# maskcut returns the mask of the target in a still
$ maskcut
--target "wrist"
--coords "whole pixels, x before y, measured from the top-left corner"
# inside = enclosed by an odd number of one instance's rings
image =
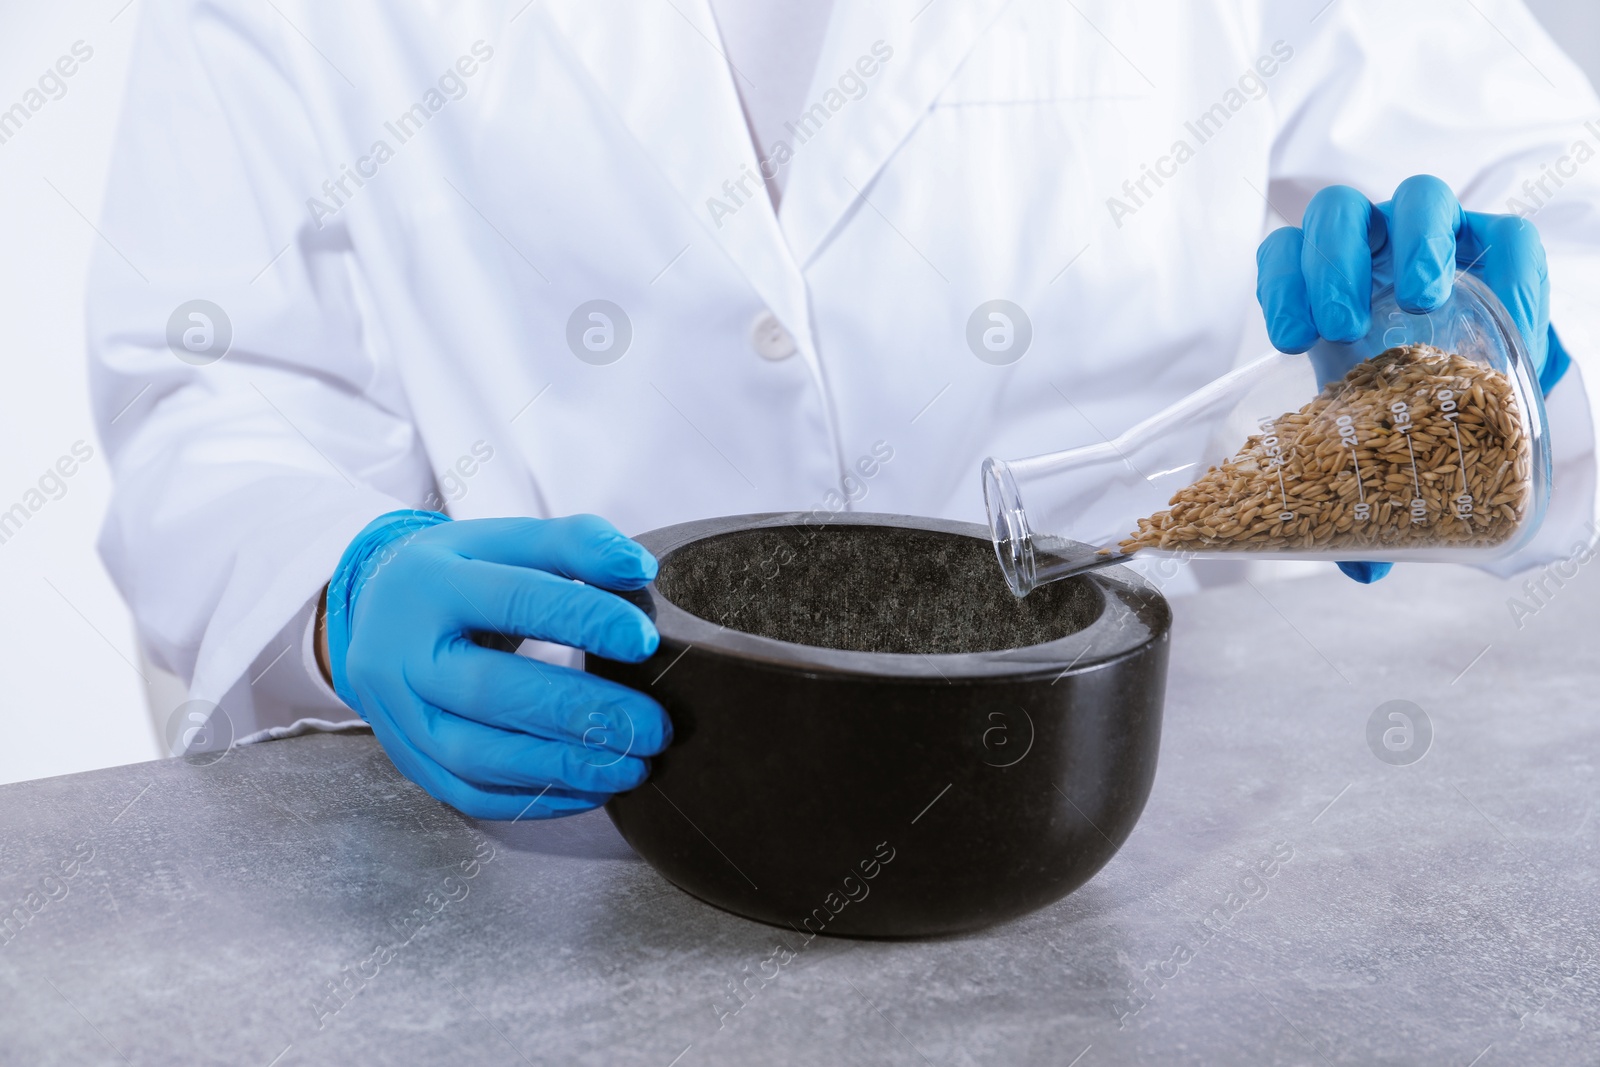
[[[329,662],[326,622],[328,587],[325,583],[319,596],[315,614],[313,641],[313,651],[316,665],[325,682],[332,688],[333,682]]]
[[[350,646],[357,599],[366,583],[392,555],[397,543],[431,526],[450,521],[449,517],[437,512],[407,509],[387,513],[370,522],[348,545],[325,589],[319,650],[325,651],[328,677],[335,692],[345,703],[359,714],[363,713],[346,671],[346,654]]]
[[[1552,323],[1547,332],[1548,340],[1547,356],[1539,377],[1540,391],[1547,396],[1551,390],[1565,374],[1572,361],[1560,340]]]

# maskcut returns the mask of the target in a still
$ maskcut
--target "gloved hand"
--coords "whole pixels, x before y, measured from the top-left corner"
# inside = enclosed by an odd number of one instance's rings
[[[642,783],[649,772],[646,757],[662,752],[672,737],[671,723],[660,705],[644,694],[577,670],[545,664],[475,643],[474,635],[498,635],[504,648],[525,637],[549,640],[629,663],[644,660],[658,647],[659,635],[647,615],[605,589],[639,589],[656,576],[653,556],[599,517],[583,515],[553,520],[495,519],[453,521],[435,512],[399,511],[378,518],[350,542],[328,587],[325,626],[330,673],[337,694],[366,720],[398,769],[434,796],[473,817],[499,819],[552,817],[588,810]]]
[[[1398,304],[1409,313],[1436,310],[1449,295],[1457,266],[1479,276],[1502,301],[1522,335],[1546,393],[1570,363],[1550,325],[1550,291],[1543,246],[1533,223],[1519,217],[1464,211],[1447,184],[1426,174],[1401,182],[1392,200],[1375,205],[1350,186],[1334,186],[1321,190],[1308,205],[1301,227],[1284,227],[1270,234],[1258,249],[1258,297],[1273,346],[1284,352],[1307,352],[1320,337],[1337,342],[1356,342],[1370,330],[1373,283],[1393,283]],[[1358,581],[1372,582],[1388,573],[1392,565],[1383,563],[1340,563],[1341,570]]]

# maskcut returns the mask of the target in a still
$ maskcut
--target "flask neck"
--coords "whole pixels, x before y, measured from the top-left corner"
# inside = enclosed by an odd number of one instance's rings
[[[991,458],[983,463],[982,476],[988,520],[997,557],[1008,586],[1015,597],[1022,598],[1036,587],[1034,551],[1026,514],[1015,478],[1007,462]]]

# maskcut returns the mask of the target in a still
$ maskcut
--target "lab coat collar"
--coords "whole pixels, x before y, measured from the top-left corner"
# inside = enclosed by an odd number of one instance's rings
[[[1011,0],[836,0],[820,61],[807,98],[809,104],[840,105],[809,139],[796,146],[781,213],[782,228],[795,257],[804,267],[822,250],[845,218],[858,209],[863,195],[870,201],[872,182],[923,117],[985,31]],[[840,77],[875,68],[872,76],[860,78],[866,89],[857,100],[841,92]]]
[[[797,136],[780,220],[762,186],[756,154],[709,0],[548,0],[543,8],[631,132],[709,235],[741,269],[760,296],[814,361],[803,266],[818,254],[918,122],[1008,0],[837,0],[807,103],[838,104],[801,144]],[[866,55],[878,65],[859,99],[837,93],[839,79]]]
[[[708,0],[547,0],[544,9],[624,123],[706,232],[744,273],[762,300],[814,361],[804,280],[779,227],[777,217],[757,171],[758,160]]]

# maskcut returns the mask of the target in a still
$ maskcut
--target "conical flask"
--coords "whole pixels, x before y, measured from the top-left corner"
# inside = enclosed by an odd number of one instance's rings
[[[1402,311],[1389,285],[1373,293],[1371,332],[1350,345],[1323,341],[1306,354],[1271,353],[1216,380],[1106,443],[1021,459],[984,461],[982,481],[994,546],[1008,585],[1019,598],[1040,585],[1096,567],[1142,557],[1484,562],[1513,553],[1532,537],[1544,516],[1550,492],[1551,458],[1542,393],[1522,337],[1497,297],[1475,277],[1460,272],[1444,305],[1428,313]]]

